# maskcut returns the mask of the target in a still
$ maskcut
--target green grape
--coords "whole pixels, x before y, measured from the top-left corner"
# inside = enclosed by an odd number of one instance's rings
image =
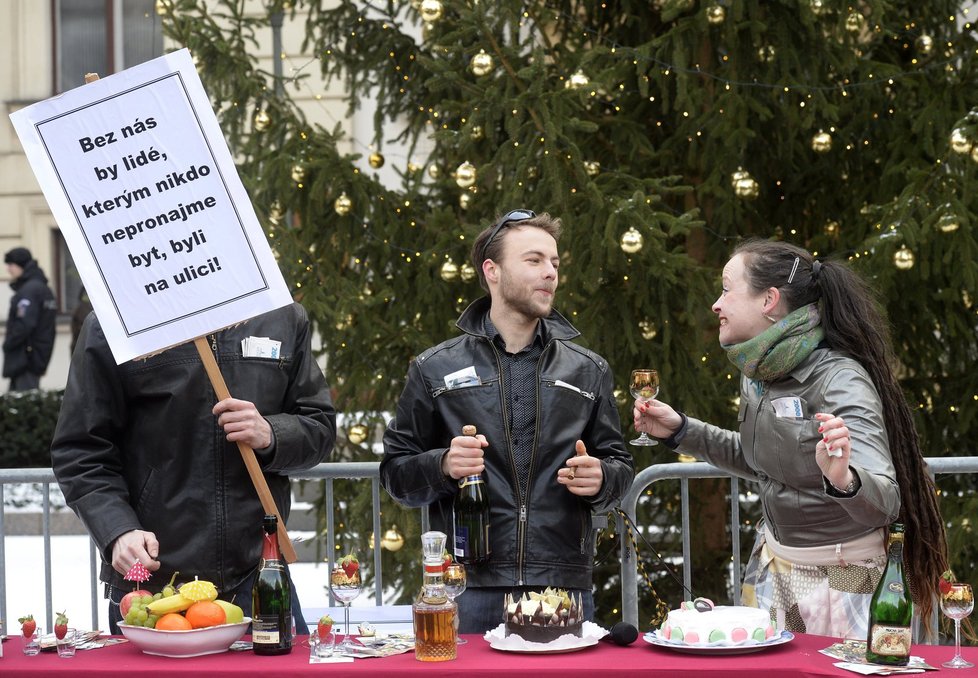
[[[153,602],[154,598],[152,595],[146,595],[141,597],[141,601],[144,605]]]
[[[159,592],[153,595],[153,600],[160,600],[163,596],[162,592]]]
[[[149,628],[155,628],[156,623],[158,619],[158,615],[154,615],[150,614],[147,618],[143,624],[144,627]]]
[[[124,620],[126,624],[134,625],[135,621],[135,616],[136,611],[131,608],[126,615]]]
[[[136,619],[138,624],[144,623],[148,617],[148,614],[146,610],[140,607],[136,614]]]

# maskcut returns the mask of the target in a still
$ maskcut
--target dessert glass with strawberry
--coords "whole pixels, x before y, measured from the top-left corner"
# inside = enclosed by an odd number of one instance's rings
[[[353,600],[359,596],[362,590],[362,584],[360,564],[355,554],[346,554],[334,566],[330,574],[329,588],[333,596],[344,605],[344,639],[338,648],[341,654],[349,653],[354,649],[354,644],[350,634],[349,617],[349,607]]]
[[[37,630],[37,625],[32,615],[28,614],[18,619],[24,640],[24,644],[23,651],[25,655],[32,656],[39,654],[40,647]]]
[[[974,664],[961,657],[960,644],[960,627],[961,621],[970,615],[974,608],[974,601],[972,588],[969,584],[956,582],[952,572],[948,571],[942,575],[939,585],[941,596],[940,604],[943,614],[955,622],[955,657],[941,665],[946,668],[973,668]]]
[[[335,621],[327,614],[323,616],[318,620],[316,632],[316,643],[313,649],[315,656],[323,658],[332,656],[334,650],[335,640],[335,634],[331,631]]]

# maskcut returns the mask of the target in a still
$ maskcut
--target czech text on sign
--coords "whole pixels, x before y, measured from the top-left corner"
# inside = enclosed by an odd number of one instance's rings
[[[176,345],[289,303],[290,295],[260,226],[187,50],[181,50],[18,111],[10,116],[62,232],[118,362]]]

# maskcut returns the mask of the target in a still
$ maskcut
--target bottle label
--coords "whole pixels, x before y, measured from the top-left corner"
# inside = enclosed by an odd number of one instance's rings
[[[459,489],[472,485],[484,484],[484,480],[481,475],[472,475],[464,478],[458,482]]]
[[[882,656],[906,657],[910,655],[911,641],[911,632],[910,627],[893,626],[873,624],[870,631],[870,651]]]
[[[275,630],[263,630],[253,629],[252,637],[253,643],[260,644],[268,644],[277,645],[279,642],[280,635],[277,629]]]
[[[887,588],[889,591],[902,596],[904,592],[904,585],[900,582],[895,581],[887,584]]]
[[[454,555],[458,558],[465,558],[468,545],[468,528],[464,526],[460,526],[456,525],[455,529],[454,550]]]

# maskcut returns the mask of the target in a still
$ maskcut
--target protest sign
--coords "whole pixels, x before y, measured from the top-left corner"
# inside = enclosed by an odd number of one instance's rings
[[[290,303],[291,297],[243,185],[188,51],[183,49],[17,111],[10,116],[54,216],[61,229],[117,362],[163,350]]]

